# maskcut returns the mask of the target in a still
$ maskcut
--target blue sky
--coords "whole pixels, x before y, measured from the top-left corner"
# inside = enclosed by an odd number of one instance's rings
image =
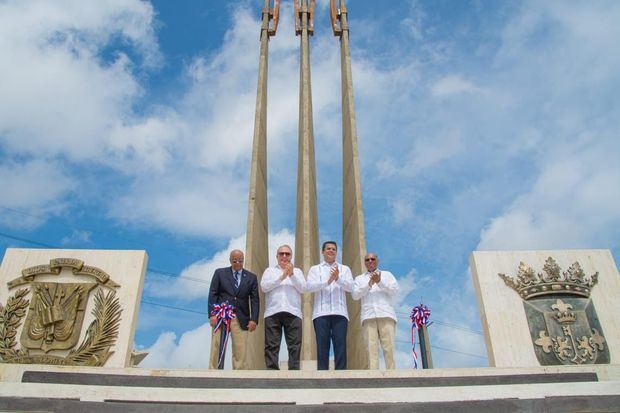
[[[620,3],[613,1],[574,2],[556,1],[404,1],[383,3],[359,0],[348,2],[363,191],[368,248],[379,253],[382,266],[398,276],[403,292],[398,300],[398,367],[411,368],[407,312],[422,299],[432,310],[431,340],[436,367],[486,366],[480,322],[467,261],[472,250],[596,248],[610,249],[617,259],[620,248],[620,26]],[[151,367],[204,368],[207,364],[209,336],[205,313],[208,284],[214,269],[227,264],[227,250],[244,246],[248,180],[258,61],[260,1],[72,1],[0,0],[0,151],[0,248],[55,246],[65,248],[146,249],[150,258],[136,336],[136,346],[152,351],[144,364]],[[269,167],[269,220],[272,248],[294,238],[298,91],[298,39],[294,35],[291,2],[284,1],[277,35],[270,42],[268,139]],[[311,50],[320,239],[341,239],[341,145],[338,41],[331,34],[326,0],[318,0]]]

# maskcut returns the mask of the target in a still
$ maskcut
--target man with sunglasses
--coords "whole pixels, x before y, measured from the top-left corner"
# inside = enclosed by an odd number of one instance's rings
[[[375,253],[366,253],[365,258],[365,266],[367,270],[364,274],[357,276],[353,287],[352,298],[356,300],[361,299],[361,310],[362,334],[369,361],[369,369],[379,369],[378,351],[380,342],[383,351],[386,369],[395,369],[394,356],[396,314],[393,305],[393,298],[397,294],[399,287],[394,275],[388,271],[378,269],[379,259]]]
[[[236,317],[231,324],[232,352],[232,362],[234,370],[246,368],[246,351],[248,332],[253,332],[256,328],[258,323],[259,305],[258,283],[256,275],[243,268],[244,256],[243,252],[239,250],[233,250],[230,254],[231,267],[220,268],[215,271],[210,286],[208,302],[209,315],[216,304],[227,302],[234,307]],[[219,329],[212,337],[209,368],[218,369],[218,357],[221,329]],[[217,322],[217,317],[211,315],[210,322],[213,329]]]
[[[337,245],[335,241],[325,241],[322,246],[323,262],[310,268],[307,280],[307,292],[314,292],[313,324],[315,329],[317,348],[317,370],[329,370],[329,359],[330,343],[333,344],[335,369],[340,370],[347,368],[346,340],[348,325],[348,316],[346,296],[345,292],[351,292],[354,283],[350,268],[336,261]]]
[[[263,274],[260,285],[262,290],[265,294],[265,361],[267,369],[279,370],[279,354],[283,330],[288,352],[288,370],[300,370],[300,356],[302,340],[302,319],[301,294],[305,293],[306,283],[302,270],[294,267],[292,261],[292,248],[287,245],[283,245],[278,248],[276,253],[277,265],[266,269]]]

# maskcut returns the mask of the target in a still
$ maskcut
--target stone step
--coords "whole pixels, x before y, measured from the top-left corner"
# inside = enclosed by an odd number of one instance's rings
[[[543,373],[523,374],[511,374],[476,376],[426,377],[344,378],[260,378],[238,377],[191,377],[134,375],[43,371],[24,371],[22,378],[22,383],[51,383],[71,385],[116,386],[135,387],[182,388],[193,389],[200,388],[211,389],[215,388],[228,389],[335,389],[433,387],[506,385],[522,384],[593,382],[598,381],[597,373],[591,372]]]
[[[45,412],[78,413],[86,412],[93,413],[113,413],[117,412],[148,413],[170,412],[181,413],[230,413],[234,412],[247,413],[378,413],[388,412],[393,413],[429,413],[433,412],[462,413],[508,412],[512,413],[539,412],[551,413],[620,412],[620,396],[565,396],[528,399],[464,400],[445,402],[393,403],[382,403],[366,404],[346,403],[311,405],[281,404],[246,404],[234,403],[226,404],[192,403],[133,402],[119,401],[93,402],[67,399],[0,397],[0,408],[2,412],[40,413]]]

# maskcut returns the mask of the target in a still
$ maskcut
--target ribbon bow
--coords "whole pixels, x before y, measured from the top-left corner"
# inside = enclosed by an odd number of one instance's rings
[[[226,332],[230,332],[230,325],[232,321],[236,316],[234,312],[234,306],[230,305],[227,301],[220,304],[215,304],[211,313],[211,316],[217,316],[217,322],[213,332],[217,332],[222,325],[222,323],[225,327]]]
[[[223,326],[220,338],[220,346],[218,356],[218,368],[222,369],[224,365],[224,361],[227,344],[230,334],[232,320],[237,317],[234,312],[235,307],[231,305],[227,301],[220,304],[215,304],[211,312],[211,316],[217,316],[217,322],[212,332],[215,333]]]
[[[415,348],[415,329],[421,329],[423,325],[427,325],[428,323],[431,312],[429,308],[425,305],[421,303],[419,306],[415,306],[412,310],[410,317],[412,324],[411,331],[412,349],[414,361],[414,368],[418,369],[418,359],[417,354]]]

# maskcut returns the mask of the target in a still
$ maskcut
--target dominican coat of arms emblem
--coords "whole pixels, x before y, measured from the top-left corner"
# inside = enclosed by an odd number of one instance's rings
[[[610,360],[607,344],[590,295],[592,289],[598,281],[598,272],[587,278],[578,261],[571,265],[566,271],[562,271],[554,259],[550,257],[546,260],[542,273],[537,273],[525,263],[520,263],[516,279],[502,274],[498,274],[508,286],[514,289],[522,298],[535,353],[541,365],[609,364]]]
[[[22,270],[22,275],[8,283],[9,291],[14,291],[5,304],[0,304],[0,360],[6,363],[31,363],[65,365],[103,366],[113,353],[112,349],[116,341],[122,312],[116,290],[120,286],[112,280],[109,275],[99,268],[85,265],[82,260],[71,258],[55,258],[48,264],[39,265]],[[81,280],[94,278],[94,282],[59,282],[49,281],[50,277],[58,276],[66,267],[73,276],[81,276]],[[92,294],[94,296],[92,314],[94,319],[88,327],[83,340],[79,342],[86,310]],[[21,348],[17,347],[17,332],[23,321],[23,326],[20,337]],[[46,276],[45,281],[36,281],[37,277]]]

